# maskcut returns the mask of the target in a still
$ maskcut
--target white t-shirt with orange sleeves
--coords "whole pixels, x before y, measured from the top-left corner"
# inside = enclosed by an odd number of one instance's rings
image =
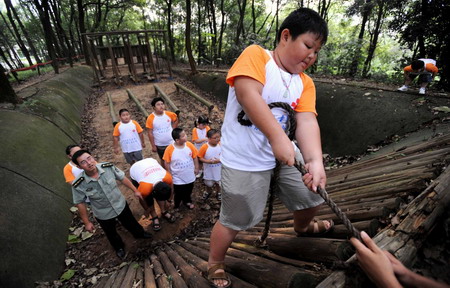
[[[127,123],[120,122],[114,127],[113,136],[119,137],[120,142],[123,153],[128,153],[142,150],[142,146],[141,141],[138,134],[143,132],[142,127],[134,120],[132,120]]]
[[[142,160],[138,161],[131,166],[130,171],[130,177],[134,180],[139,183],[138,190],[144,198],[153,192],[153,186],[158,182],[164,182],[170,185],[172,184],[172,176],[160,165],[158,161],[152,158],[147,158]]]
[[[425,66],[423,67],[425,68],[423,72],[420,72],[416,74],[432,73],[436,74],[439,70],[436,66],[436,61],[433,59],[424,59],[422,58],[417,60],[423,61]],[[410,64],[408,67],[407,65],[404,69],[405,72],[412,72],[413,70]]]
[[[177,120],[177,116],[175,113],[168,111],[164,111],[163,115],[158,115],[153,112],[153,113],[148,116],[146,123],[146,127],[153,130],[154,141],[156,146],[167,146],[174,142],[171,134],[172,130],[172,122],[175,122]]]
[[[222,150],[219,142],[216,146],[212,146],[208,143],[204,143],[199,151],[198,156],[207,160],[216,159],[221,159],[221,152]],[[203,163],[203,179],[208,180],[221,181],[221,162],[213,164],[207,163]]]
[[[194,141],[198,139],[202,139],[207,138],[207,133],[210,129],[209,125],[208,127],[207,125],[204,129],[200,129],[196,127],[192,129],[192,140],[194,143],[193,143],[197,150],[199,150],[202,146],[202,145],[206,143],[208,141],[199,142],[201,143],[196,143]]]
[[[196,180],[196,176],[194,172],[195,168],[193,159],[197,157],[198,152],[194,145],[191,142],[187,141],[183,148],[176,148],[173,143],[166,148],[163,158],[163,160],[170,164],[170,169],[173,179],[173,183],[177,185],[182,185],[191,183]]]
[[[234,78],[240,76],[251,77],[264,85],[262,92],[262,98],[268,104],[275,102],[286,102],[297,112],[311,112],[317,115],[315,107],[316,98],[315,87],[311,78],[303,73],[292,75],[280,69],[273,59],[270,52],[257,45],[252,45],[245,49],[232,66],[228,73],[226,81],[230,86],[222,131],[222,155],[221,160],[223,165],[234,169],[246,171],[263,171],[275,168],[275,159],[270,144],[264,134],[255,126],[243,126],[237,120],[237,116],[242,110],[242,106],[237,102],[234,85]],[[282,108],[273,108],[271,112],[283,128],[286,124],[287,114]],[[285,83],[290,83],[288,93],[281,77],[283,77]]]
[[[77,167],[73,164],[70,162],[67,164],[66,164],[63,170],[64,178],[65,176],[65,181],[68,183],[72,183],[73,181],[83,170]]]

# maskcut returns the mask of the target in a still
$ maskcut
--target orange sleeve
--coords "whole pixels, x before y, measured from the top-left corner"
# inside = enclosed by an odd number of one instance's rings
[[[133,120],[132,121],[133,123],[136,127],[138,133],[142,133],[143,132],[143,128],[141,127],[137,121]]]
[[[302,80],[303,84],[303,91],[300,98],[297,101],[296,105],[294,109],[297,112],[313,112],[317,117],[316,106],[315,108],[316,102],[316,91],[315,86],[313,81],[309,76],[304,73],[301,73],[300,76]]]
[[[211,128],[208,126],[206,126],[206,132],[208,132]]]
[[[426,70],[429,72],[434,73],[438,73],[438,71],[439,71],[437,67],[431,63],[427,63],[425,67],[425,71]]]
[[[177,120],[177,116],[176,113],[174,113],[170,111],[165,111],[165,114],[173,121],[171,122],[175,122]]]
[[[173,184],[173,180],[171,174],[168,172],[166,172],[166,174],[162,180],[165,183],[169,185],[172,185]]]
[[[403,71],[404,69],[404,72],[412,72],[413,70],[411,66],[411,65],[404,67]]]
[[[197,131],[197,128],[193,128],[192,133],[192,141],[194,141],[198,139],[199,139]]]
[[[171,157],[173,153],[174,149],[174,146],[173,145],[169,145],[166,149],[164,154],[163,156],[163,160],[168,163],[172,162],[171,161]]]
[[[208,148],[208,147],[207,143],[206,143],[202,145],[198,153],[198,157],[204,158],[205,155]]]
[[[67,183],[72,183],[75,178],[75,177],[72,172],[72,168],[70,164],[68,164],[64,167],[63,172],[64,176]]]
[[[121,122],[119,122],[115,125],[113,133],[113,136],[118,136],[116,137],[120,136],[119,127],[121,124]]]
[[[146,128],[153,129],[153,123],[154,117],[155,117],[153,113],[149,115],[146,121]]]
[[[140,182],[138,189],[138,190],[140,193],[144,198],[151,194],[151,193],[153,189],[153,184],[148,183],[144,182]]]
[[[187,141],[186,144],[188,147],[192,152],[192,158],[196,158],[198,155],[198,151],[195,147],[191,142]]]
[[[263,48],[257,45],[251,45],[245,49],[234,63],[228,72],[226,80],[226,83],[233,87],[234,85],[234,79],[239,76],[246,76],[254,79],[258,81],[264,85],[266,81],[265,76],[265,64],[269,61],[270,57]]]

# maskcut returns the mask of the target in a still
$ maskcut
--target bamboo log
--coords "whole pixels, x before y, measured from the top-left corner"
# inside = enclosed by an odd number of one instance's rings
[[[144,286],[144,279],[142,265],[140,265],[137,267],[135,280],[132,287],[135,288],[143,288]]]
[[[165,101],[172,109],[178,116],[180,112],[180,109],[178,109],[178,108],[168,96],[157,84],[154,84],[155,94],[155,96],[158,96],[159,93],[161,96]]]
[[[194,269],[178,254],[168,246],[164,244],[164,248],[166,253],[172,262],[176,264],[179,269],[184,280],[189,287],[195,288],[199,287],[200,288],[204,287],[206,288],[210,287],[209,281],[202,277],[199,272]]]
[[[126,274],[123,281],[122,282],[121,287],[133,287],[133,283],[136,275],[136,271],[139,266],[139,264],[135,262],[133,262],[129,264],[128,267]]]
[[[177,92],[178,94],[180,89],[184,91],[193,97],[204,105],[208,107],[209,113],[211,112],[214,107],[214,106],[212,103],[201,97],[186,87],[180,84],[175,82],[174,85],[175,85],[177,89]]]
[[[114,105],[111,96],[109,92],[106,92],[108,100],[109,105],[109,109],[112,120],[113,127],[115,127],[115,126],[118,122],[117,116],[114,110]]]
[[[330,263],[339,259],[336,254],[338,247],[344,240],[309,237],[298,237],[272,233],[266,239],[266,243],[269,250],[278,255],[295,259],[318,262],[325,262]],[[259,233],[243,232],[239,233],[235,239],[235,242],[239,242],[253,245],[254,241],[259,237]]]
[[[131,91],[132,90],[126,89],[126,91],[128,95],[129,98],[133,100],[141,112],[144,116],[146,119],[149,115],[149,114],[146,109],[145,109],[141,103]]]
[[[189,263],[195,266],[198,270],[202,272],[205,277],[207,277],[207,262],[196,255],[190,252],[183,247],[180,246],[176,244],[171,244],[171,247]],[[256,286],[250,284],[238,278],[231,274],[228,274],[233,284],[233,287],[246,288],[255,288]]]
[[[438,184],[432,184],[432,187],[423,191],[424,195],[418,196],[422,201],[412,201],[405,210],[409,212],[400,211],[397,215],[399,217],[406,216],[395,229],[386,229],[374,237],[374,242],[382,249],[392,252],[407,268],[412,264],[417,251],[425,240],[424,235],[429,234],[437,218],[443,214],[444,210],[450,203],[450,169],[448,169],[435,180]],[[316,287],[322,288],[329,287],[344,287],[347,280],[346,275],[343,273],[334,272]],[[355,257],[351,257],[347,262],[353,261]]]
[[[119,288],[123,286],[121,286],[128,269],[127,265],[121,268],[121,269],[114,280],[113,284],[109,287],[114,288]]]
[[[170,279],[169,281],[174,288],[188,288],[183,278],[178,274],[177,270],[169,259],[166,253],[161,250],[162,249],[157,249],[156,253],[165,270],[168,275],[168,279]]]
[[[259,287],[301,287],[315,287],[318,279],[313,275],[311,271],[302,270],[289,265],[285,265],[269,260],[258,257],[258,261],[247,261],[249,260],[230,256],[230,252],[237,249],[229,248],[225,262],[228,272],[242,279]],[[200,251],[204,251],[202,254],[207,257],[208,251],[190,243],[183,242],[179,244],[183,247],[190,247],[186,249],[194,252],[196,254]],[[247,255],[251,256],[251,254],[241,252]],[[197,241],[188,241],[192,243]]]
[[[95,286],[96,288],[100,288],[104,287],[107,288],[111,287],[114,282],[114,281],[118,274],[118,271],[116,271],[113,273],[108,277],[102,277],[102,280],[96,284]],[[107,279],[106,282],[102,281],[106,278]]]
[[[151,262],[153,266],[153,269],[155,274],[155,279],[157,283],[157,287],[160,288],[171,288],[171,285],[167,278],[167,276],[164,271],[163,268],[156,255],[152,254],[150,257]]]
[[[145,288],[156,288],[155,276],[154,276],[152,268],[149,259],[146,259],[144,263],[144,284]]]

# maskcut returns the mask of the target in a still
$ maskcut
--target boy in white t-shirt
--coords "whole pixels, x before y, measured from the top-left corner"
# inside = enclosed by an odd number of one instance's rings
[[[142,150],[145,146],[143,131],[142,127],[134,120],[131,120],[131,115],[127,109],[121,109],[119,112],[120,122],[116,124],[113,131],[114,143],[113,145],[115,154],[119,154],[119,141],[125,158],[127,163],[133,165],[137,161],[143,160]]]
[[[182,128],[175,128],[172,132],[172,137],[175,142],[167,147],[164,154],[163,159],[165,163],[166,170],[172,175],[174,187],[174,207],[177,208],[180,206],[181,202],[190,209],[194,209],[194,205],[192,202],[191,196],[199,165],[197,157],[198,152],[194,145],[191,142],[187,141],[187,136],[185,132]]]
[[[207,133],[208,142],[202,145],[199,151],[198,156],[199,160],[203,163],[204,171],[203,176],[204,182],[206,186],[207,191],[203,195],[202,199],[204,200],[208,199],[215,187],[217,190],[217,198],[220,202],[221,198],[220,186],[221,174],[221,163],[220,159],[221,153],[220,136],[220,132],[215,129],[210,129]]]

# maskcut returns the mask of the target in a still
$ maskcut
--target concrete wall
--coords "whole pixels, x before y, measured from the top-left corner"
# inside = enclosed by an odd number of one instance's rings
[[[426,105],[419,106],[413,102],[421,96],[417,95],[350,86],[326,83],[315,81],[317,96],[316,108],[319,114],[318,119],[321,130],[323,152],[335,157],[339,156],[360,154],[365,152],[368,145],[376,144],[395,134],[401,135],[416,130],[424,123],[436,118]],[[212,74],[200,73],[194,76],[190,76],[185,73],[182,77],[187,77],[198,85],[203,91],[211,92],[220,99],[226,102],[228,91],[228,86],[225,82],[225,74]],[[431,101],[438,101],[438,98],[429,98],[429,105],[439,106],[439,103],[431,103]]]
[[[69,227],[72,216],[70,210],[72,200],[70,187],[64,181],[62,169],[68,160],[65,156],[65,147],[70,144],[79,142],[81,134],[80,117],[85,97],[89,94],[93,79],[91,68],[84,66],[80,66],[65,71],[52,79],[25,89],[19,93],[19,97],[25,97],[25,102],[14,109],[0,109],[0,200],[0,240],[1,258],[0,265],[0,287],[34,287],[34,282],[58,279],[64,268],[64,256]]]

